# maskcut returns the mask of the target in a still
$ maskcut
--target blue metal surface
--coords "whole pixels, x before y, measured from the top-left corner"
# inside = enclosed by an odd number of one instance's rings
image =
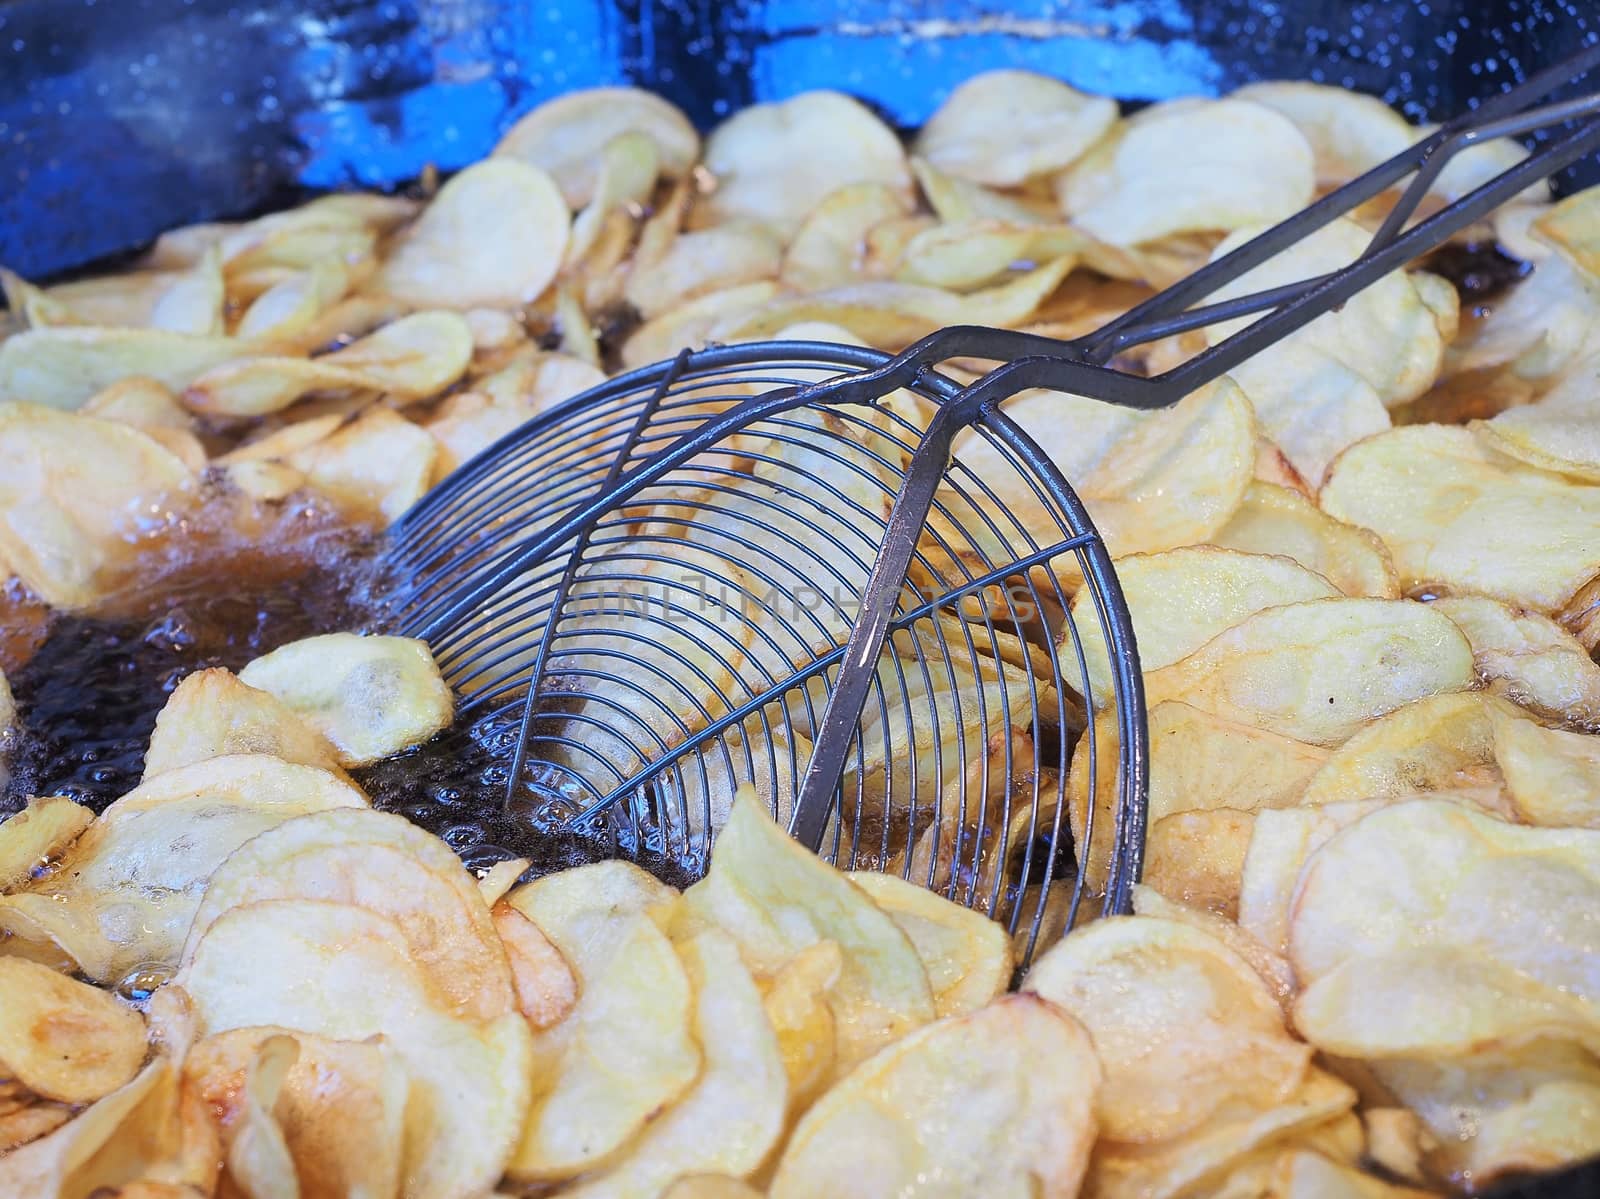
[[[828,85],[855,93],[902,127],[920,124],[955,83],[997,65],[1031,67],[1133,102],[1220,91],[1260,77],[1310,78],[1382,94],[1415,118],[1444,117],[1579,48],[1600,24],[1591,0],[1434,0],[1405,3],[1263,0],[1026,0],[1014,4],[850,0],[830,6],[801,0],[396,0],[0,0],[0,261],[31,276],[48,276],[139,246],[175,223],[256,212],[306,189],[402,185],[431,163],[449,171],[482,156],[514,119],[544,99],[576,87],[632,81],[667,94],[704,128],[743,105]]]

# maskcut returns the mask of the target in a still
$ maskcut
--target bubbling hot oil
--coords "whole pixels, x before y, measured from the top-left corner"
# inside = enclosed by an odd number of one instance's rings
[[[139,784],[155,718],[182,677],[210,666],[238,670],[254,658],[293,640],[333,631],[384,632],[395,625],[379,535],[346,524],[320,504],[288,505],[266,515],[212,497],[196,515],[139,553],[139,575],[90,613],[52,613],[14,583],[0,591],[0,661],[15,695],[20,725],[12,750],[10,778],[0,796],[0,820],[23,808],[31,795],[66,795],[98,812]],[[395,812],[442,838],[475,871],[519,856],[533,862],[528,878],[625,852],[663,880],[681,886],[692,880],[696,865],[652,852],[649,844],[620,844],[614,835],[585,835],[545,828],[506,812],[505,799],[517,731],[501,721],[463,719],[431,742],[352,773],[378,809]]]

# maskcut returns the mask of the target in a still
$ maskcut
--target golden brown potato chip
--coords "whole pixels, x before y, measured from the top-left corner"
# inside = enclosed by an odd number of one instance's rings
[[[298,1049],[269,1112],[285,1143],[302,1199],[326,1199],[357,1194],[398,1198],[401,1185],[402,1143],[408,1083],[401,1061],[383,1037],[367,1041],[340,1041],[270,1026],[234,1030],[203,1038],[184,1056],[183,1087],[204,1103],[222,1128],[223,1139],[238,1144],[234,1130],[242,1118],[244,1078],[257,1054],[271,1041],[289,1041]]]
[[[0,826],[0,894],[18,889],[43,872],[70,847],[95,818],[92,810],[66,797],[48,797],[31,799],[26,808],[8,817]]]
[[[43,1137],[69,1121],[75,1113],[71,1105],[41,1100],[25,1100],[20,1105],[0,1112],[0,1155]]]
[[[1135,554],[1117,560],[1116,571],[1133,620],[1141,670],[1148,673],[1184,658],[1212,638],[1260,609],[1302,601],[1334,597],[1340,594],[1330,582],[1287,557],[1250,554],[1204,545],[1191,545],[1151,554]],[[1109,703],[1112,691],[1104,631],[1087,593],[1079,593],[1071,604],[1087,666],[1087,681],[1098,707]],[[1068,634],[1063,632],[1057,653],[1070,653]]]
[[[829,1002],[829,993],[840,977],[844,960],[838,944],[831,941],[819,941],[797,954],[782,966],[764,987],[763,1006],[778,1041],[788,1083],[788,1109],[792,1115],[804,1112],[836,1076],[836,1024]]]
[[[1433,604],[1461,628],[1471,642],[1478,675],[1491,690],[1544,717],[1591,727],[1600,726],[1600,671],[1581,644],[1563,628],[1544,616],[1477,596],[1443,597]]]
[[[1231,97],[1270,107],[1292,121],[1313,150],[1318,186],[1335,188],[1405,151],[1415,141],[1415,131],[1402,116],[1379,98],[1337,86],[1301,81],[1263,81],[1234,90]]]
[[[425,643],[411,638],[335,633],[294,641],[250,662],[240,671],[239,681],[272,694],[330,740],[344,766],[366,765],[423,742],[451,723],[454,701]]]
[[[1426,695],[1465,689],[1474,683],[1470,646],[1453,624],[1421,603],[1343,598],[1309,601],[1263,610],[1220,634],[1185,659],[1152,673],[1145,680],[1147,701],[1151,706],[1176,698],[1216,715],[1316,745],[1333,746],[1347,739],[1371,719]]]
[[[508,1171],[521,1180],[555,1180],[573,1177],[611,1162],[690,1087],[701,1067],[703,1046],[695,1045],[691,984],[671,944],[649,912],[650,905],[671,902],[677,894],[625,862],[607,862],[554,874],[512,891],[503,901],[531,920],[548,938],[571,969],[577,984],[577,1002],[564,1018],[534,1038],[534,1086],[531,1109]]]
[[[886,1044],[934,1018],[934,1002],[928,975],[909,938],[866,894],[779,829],[751,788],[741,791],[715,845],[708,875],[683,894],[684,915],[723,930],[734,937],[745,960],[758,977],[770,977],[795,955],[821,940],[837,941],[844,958],[842,974],[829,996],[838,1031],[838,1068],[845,1071]]]
[[[704,347],[711,332],[727,320],[740,320],[778,295],[778,285],[771,281],[760,281],[708,294],[675,308],[640,327],[624,343],[621,356],[624,367],[634,368],[671,358],[684,348],[696,349]]]
[[[673,1183],[662,1194],[661,1199],[763,1199],[761,1193],[745,1182],[725,1175],[707,1174],[698,1174],[684,1177]]]
[[[424,430],[385,407],[374,407],[350,424],[320,442],[290,454],[284,464],[303,473],[309,483],[359,519],[379,520],[387,526],[400,518],[427,490],[436,453],[434,439]]]
[[[1285,555],[1326,578],[1347,595],[1398,599],[1400,591],[1393,563],[1381,540],[1369,531],[1337,520],[1320,511],[1313,502],[1285,487],[1257,480],[1251,483],[1240,505],[1228,522],[1211,540],[1218,546],[1252,553]]]
[[[983,184],[1010,187],[1068,166],[1107,132],[1117,119],[1117,104],[1107,98],[1088,96],[1055,79],[1024,70],[994,70],[971,77],[955,88],[918,134],[914,151],[943,172]]]
[[[134,553],[137,540],[164,525],[191,502],[194,476],[185,464],[148,435],[126,425],[23,403],[0,403],[0,558],[41,598],[56,607],[83,607],[97,600]]]
[[[216,460],[221,464],[230,466],[238,463],[275,461],[322,441],[334,432],[345,420],[339,413],[328,414],[290,422],[260,436],[249,439]]]
[[[1295,987],[1292,972],[1282,954],[1268,947],[1234,922],[1212,911],[1171,900],[1147,884],[1137,884],[1132,889],[1133,914],[1191,925],[1223,944],[1250,965],[1286,1010],[1293,998]]]
[[[1252,834],[1255,812],[1222,807],[1199,811],[1178,812],[1151,823],[1146,838],[1142,874],[1145,884],[1175,902],[1217,913],[1229,919],[1237,918],[1242,872]]]
[[[239,356],[242,346],[231,338],[195,337],[163,330],[94,328],[37,328],[0,341],[0,396],[61,409],[76,408],[109,386],[128,376],[147,376],[174,392],[180,392],[204,371]]]
[[[917,1031],[856,1069],[826,1094],[800,1120],[779,1162],[768,1194],[774,1199],[832,1196],[1023,1194],[1062,1199],[1077,1195],[1094,1139],[1096,1091],[1103,1072],[1082,1026],[1034,995],[1013,995],[964,1016],[943,1020]],[[981,1116],[970,1104],[980,1094],[984,1105]]]
[[[144,777],[223,755],[245,753],[265,753],[289,762],[338,771],[337,753],[327,739],[275,696],[244,684],[227,669],[214,668],[191,673],[174,689],[158,716],[145,757]]]
[[[253,1199],[299,1199],[299,1185],[295,1175],[295,1165],[283,1132],[272,1112],[280,1098],[288,1071],[298,1057],[299,1045],[291,1035],[275,1034],[259,1043],[247,1064],[240,1085],[236,1117],[229,1136],[224,1138],[226,1171],[232,1182]]]
[[[1182,99],[1154,105],[1120,124],[1057,179],[1057,196],[1072,222],[1102,242],[1117,246],[1135,246],[1174,234],[1229,230],[1274,222],[1298,210],[1311,200],[1315,176],[1311,146],[1289,120],[1267,107],[1239,100]]]
[[[0,897],[0,927],[22,942],[56,946],[71,957],[83,974],[96,982],[115,983],[136,965],[174,965],[209,877],[229,854],[256,834],[295,816],[336,807],[365,807],[366,798],[351,782],[310,766],[292,765],[264,755],[230,755],[162,773],[111,805],[73,844],[56,867],[19,892]]]
[[[535,923],[511,905],[497,902],[490,913],[507,955],[518,1006],[537,1034],[558,1023],[568,1015],[577,1001],[577,980],[565,959]]]
[[[545,172],[514,157],[501,156],[474,163],[448,181],[390,249],[372,287],[410,304],[465,309],[476,307],[513,307],[534,301],[554,279],[564,258],[570,233],[570,213],[555,184]]]
[[[678,951],[694,992],[694,1033],[705,1053],[705,1066],[684,1097],[649,1126],[617,1163],[564,1193],[584,1199],[649,1199],[660,1194],[673,1179],[708,1172],[746,1178],[764,1162],[782,1135],[787,1095],[785,1068],[776,1036],[766,1017],[759,991],[731,938],[709,929],[678,943]]]
[[[648,321],[684,302],[712,292],[777,277],[781,265],[782,247],[774,234],[762,224],[730,222],[708,229],[681,235],[657,261],[643,265],[636,264],[630,274],[623,295]]]
[[[410,957],[410,947],[394,923],[351,905],[313,900],[267,900],[229,910],[212,923],[176,982],[190,994],[206,1034],[271,1025],[346,1042],[385,1036],[409,1076],[402,1168],[406,1195],[415,1199],[476,1196],[498,1181],[519,1134],[528,1105],[532,1078],[531,1034],[522,1015],[514,1010],[483,1024],[444,1010]]]
[[[513,1008],[512,978],[487,906],[476,884],[446,844],[395,815],[363,809],[322,812],[288,821],[260,834],[232,854],[211,877],[189,928],[184,956],[187,960],[212,922],[234,907],[269,899],[317,899],[353,904],[392,920],[409,944],[411,959],[453,1012],[486,1022]],[[407,880],[404,887],[394,886],[400,876]]]
[[[1435,425],[1401,427],[1351,447],[1335,464],[1318,500],[1329,514],[1370,528],[1386,542],[1405,588],[1432,586],[1450,592],[1471,592],[1542,612],[1554,612],[1600,571],[1600,548],[1587,533],[1600,516],[1600,489],[1526,467],[1485,449],[1469,430]],[[1541,530],[1538,538],[1526,535],[1529,527]]]
[[[111,384],[87,400],[79,410],[84,414],[130,425],[148,431],[159,428],[166,428],[190,431],[195,427],[195,418],[180,405],[174,393],[155,380],[140,376],[130,376]]]
[[[810,210],[789,243],[782,262],[779,278],[785,286],[804,292],[822,291],[859,281],[868,231],[885,222],[909,214],[910,202],[903,188],[879,182],[850,183],[826,195]]]
[[[1014,963],[1006,928],[982,913],[964,907],[898,876],[874,871],[854,871],[847,876],[893,918],[910,939],[928,973],[937,1018],[968,1015],[1005,992],[1009,986]]]
[[[707,214],[718,221],[741,217],[771,225],[787,241],[819,202],[840,187],[857,182],[879,182],[905,192],[912,185],[903,149],[896,135],[864,106],[839,92],[821,90],[803,93],[780,103],[766,103],[746,107],[712,131],[705,145],[704,164],[716,177],[718,187],[705,199]]]
[[[0,1073],[44,1098],[72,1103],[90,1102],[128,1083],[145,1061],[147,1048],[143,1018],[108,993],[65,976],[45,966],[15,957],[0,956]]]
[[[669,102],[646,90],[626,87],[604,87],[569,92],[548,101],[521,117],[495,146],[494,155],[522,160],[546,171],[554,178],[568,206],[577,211],[592,201],[599,179],[596,149],[606,145],[619,135],[634,132],[646,134],[655,145],[663,173],[673,179],[687,174],[699,155],[699,137],[683,113]]]
[[[257,502],[268,503],[281,501],[305,486],[306,479],[303,473],[280,463],[266,461],[246,460],[222,467],[223,475],[230,486]]]
[[[1310,1065],[1311,1048],[1290,1038],[1277,1001],[1247,962],[1195,926],[1145,917],[1113,917],[1078,930],[1040,957],[1023,981],[1024,990],[1037,993],[1079,1019],[1088,1030],[1106,1076],[1096,1104],[1101,1138],[1128,1145],[1152,1145],[1203,1127],[1220,1113],[1262,1112],[1280,1105],[1299,1089]]]
[[[1546,728],[1526,719],[1511,718],[1496,712],[1494,722],[1494,753],[1517,818],[1527,823],[1549,827],[1600,828],[1600,736]]]

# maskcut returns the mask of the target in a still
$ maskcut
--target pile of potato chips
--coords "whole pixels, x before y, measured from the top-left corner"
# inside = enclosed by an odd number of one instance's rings
[[[548,1194],[675,1199],[1018,1195],[1115,1199],[1374,1199],[1482,1188],[1600,1151],[1600,322],[1600,189],[1556,202],[1530,191],[1474,232],[1529,266],[1525,279],[1475,311],[1426,268],[1399,271],[1167,411],[1140,414],[1069,395],[1032,391],[1004,408],[1070,478],[1113,553],[1138,638],[1150,724],[1150,827],[1135,914],[1083,923],[1036,960],[1013,992],[1014,947],[1004,928],[890,874],[836,872],[781,834],[775,778],[727,796],[707,877],[681,894],[627,863],[605,862],[519,884],[521,861],[472,877],[442,841],[372,807],[348,773],[427,739],[452,721],[453,697],[424,645],[334,633],[183,680],[157,721],[143,782],[96,817],[64,797],[40,797],[0,827],[0,1195],[407,1199]],[[968,322],[1076,337],[1421,136],[1375,99],[1295,82],[1155,105],[1134,115],[1036,74],[997,71],[960,86],[909,147],[855,100],[823,91],[737,113],[704,140],[662,99],[626,88],[573,93],[529,113],[495,151],[424,198],[336,195],[254,221],[174,230],[128,272],[41,288],[7,273],[0,339],[0,570],[55,609],[92,610],[205,503],[274,507],[314,499],[382,527],[485,446],[618,371],[701,345],[795,335],[896,349],[941,326]],[[1076,691],[1102,750],[1074,753],[1062,796],[1091,886],[1106,875],[1105,840],[1085,836],[1116,800],[1116,720],[1093,597],[1064,575],[1083,640],[1083,677],[1036,680]],[[1285,284],[1350,262],[1391,198],[1382,197],[1250,272],[1230,293]],[[1491,142],[1452,162],[1428,202],[1448,203],[1523,153]],[[1225,326],[1136,348],[1126,365],[1159,373],[1233,331]],[[1051,527],[1032,491],[988,494],[990,527]],[[963,434],[954,456],[982,478],[988,445]],[[0,676],[0,759],[17,714]],[[939,881],[938,852],[894,863]],[[1004,668],[1024,678],[1035,658],[1019,644]]]

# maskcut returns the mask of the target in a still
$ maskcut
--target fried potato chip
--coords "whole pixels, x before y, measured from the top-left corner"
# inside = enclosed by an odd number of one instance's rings
[[[330,740],[344,766],[366,765],[424,741],[451,723],[454,701],[425,643],[411,638],[334,633],[294,641],[250,662],[240,672],[239,681],[275,696]]]
[[[1284,487],[1257,480],[1250,484],[1238,509],[1211,541],[1221,547],[1252,553],[1285,555],[1330,581],[1347,595],[1398,599],[1400,591],[1393,563],[1381,540],[1371,531],[1344,523],[1320,511],[1312,501]]]
[[[1318,501],[1329,514],[1374,530],[1390,549],[1403,586],[1471,592],[1543,612],[1554,612],[1600,571],[1600,546],[1588,535],[1600,515],[1600,490],[1523,466],[1488,451],[1465,429],[1429,425],[1398,428],[1352,447],[1335,463]],[[1537,538],[1526,535],[1529,528],[1541,530]]]
[[[771,225],[786,242],[818,203],[843,185],[874,181],[907,192],[912,183],[903,149],[896,135],[864,106],[839,92],[821,90],[803,93],[780,103],[765,103],[744,108],[715,129],[705,143],[704,164],[716,176],[717,187],[705,200],[706,214],[719,222],[740,217]]]
[[[707,876],[683,893],[684,915],[732,934],[747,964],[758,977],[770,977],[799,952],[823,939],[838,942],[844,960],[841,978],[829,995],[838,1033],[838,1068],[846,1071],[883,1046],[934,1018],[934,1000],[928,975],[909,937],[863,891],[779,830],[752,789],[741,789],[728,821],[717,838]]]
[[[8,817],[0,826],[0,895],[18,889],[43,872],[68,850],[94,819],[93,811],[65,796],[30,799],[26,808]]]
[[[256,297],[242,315],[234,329],[235,336],[245,340],[275,342],[296,337],[314,322],[319,315],[343,297],[351,284],[351,273],[343,262],[330,259],[316,262],[305,270],[294,272]]]
[[[654,190],[660,164],[655,142],[644,132],[630,131],[609,138],[600,149],[601,162],[593,195],[574,221],[563,264],[567,270],[591,272],[604,269],[606,263],[620,262],[632,240],[634,222],[628,208],[646,204]],[[609,232],[620,228],[621,235]]]
[[[741,1178],[749,1177],[766,1159],[782,1135],[787,1099],[785,1066],[774,1031],[766,1017],[759,990],[732,939],[714,930],[705,930],[677,944],[694,996],[693,1033],[704,1051],[705,1064],[689,1091],[640,1135],[619,1162],[563,1193],[582,1199],[651,1199],[682,1176],[710,1172]]]
[[[779,277],[784,286],[803,292],[823,291],[859,281],[868,231],[884,222],[910,214],[910,202],[903,188],[880,182],[849,183],[826,195],[812,208],[794,234],[783,257]]]
[[[555,278],[565,256],[570,232],[570,213],[551,176],[517,157],[497,156],[471,165],[447,182],[391,248],[372,284],[376,290],[415,305],[467,309],[478,307],[515,307],[535,300]]]
[[[187,676],[176,686],[158,716],[145,757],[144,777],[219,756],[243,753],[264,753],[286,761],[338,772],[337,755],[327,739],[275,696],[240,682],[229,670],[214,667]]]
[[[513,1011],[482,1024],[450,1013],[435,999],[396,924],[351,905],[312,900],[267,900],[228,910],[209,927],[176,982],[191,995],[203,1029],[208,1034],[272,1025],[346,1042],[384,1035],[403,1064],[411,1085],[405,1107],[404,1194],[412,1198],[478,1195],[497,1181],[515,1144],[527,1109],[532,1081],[531,1035],[521,1014]]]
[[[901,249],[893,276],[900,281],[962,291],[970,290],[995,282],[1020,263],[1061,259],[1075,254],[1082,244],[1082,237],[1067,226],[1009,225],[987,219],[935,225],[914,234]]]
[[[1415,140],[1415,130],[1401,115],[1377,97],[1336,86],[1302,81],[1267,81],[1246,85],[1230,94],[1234,98],[1270,107],[1292,121],[1312,148],[1318,186],[1337,187],[1405,151]]]
[[[1216,913],[1231,920],[1237,917],[1243,867],[1251,838],[1255,813],[1226,807],[1175,813],[1152,823],[1147,832],[1142,877],[1147,885],[1175,902]]]
[[[195,418],[181,406],[172,392],[155,380],[140,376],[130,376],[108,386],[88,399],[79,410],[84,414],[122,423],[148,431],[160,429],[194,430]]]
[[[518,159],[546,171],[554,179],[567,205],[577,211],[592,201],[599,181],[599,162],[594,150],[627,133],[643,133],[654,143],[662,172],[671,179],[686,175],[699,156],[700,138],[684,114],[667,100],[640,88],[605,87],[572,91],[548,101],[518,119],[493,150],[494,156]]]
[[[1588,276],[1543,242],[1533,242],[1526,251],[1538,250],[1531,273],[1499,300],[1489,318],[1469,323],[1446,356],[1449,374],[1494,371],[1489,377],[1517,402],[1526,402],[1536,390],[1559,378],[1575,363],[1600,350],[1592,334],[1600,313],[1600,281]]]
[[[360,907],[392,920],[408,943],[411,959],[452,1013],[487,1022],[513,1009],[512,980],[499,938],[477,885],[446,844],[398,816],[362,808],[309,814],[268,829],[234,852],[212,875],[188,931],[184,959],[188,959],[211,924],[229,909],[263,900],[310,899],[336,901]],[[393,885],[400,876],[407,880],[403,889]]]
[[[393,1199],[400,1194],[404,1118],[408,1087],[405,1069],[384,1037],[363,1041],[337,1041],[303,1032],[270,1027],[237,1029],[203,1038],[184,1056],[183,1087],[203,1102],[221,1126],[224,1142],[237,1147],[244,1113],[245,1079],[255,1059],[273,1042],[291,1044],[297,1052],[286,1068],[276,1100],[265,1111],[282,1138],[302,1199],[327,1199],[356,1194]],[[230,1174],[238,1180],[230,1151]]]
[[[157,529],[188,505],[194,492],[194,475],[182,461],[143,432],[119,423],[56,411],[29,403],[0,403],[0,559],[37,594],[54,607],[78,608],[93,603],[135,553],[137,540]]]
[[[936,1017],[965,1016],[1006,992],[1014,966],[1009,938],[1004,927],[980,912],[966,908],[895,875],[872,871],[855,871],[846,876],[894,919],[910,940],[928,973]]]
[[[777,1039],[788,1083],[788,1107],[791,1114],[804,1112],[836,1076],[836,1026],[828,996],[842,973],[843,956],[836,942],[820,940],[791,958],[772,977],[764,989],[763,1006]]]
[[[1171,900],[1147,884],[1136,884],[1132,889],[1132,902],[1135,915],[1165,920],[1190,925],[1220,942],[1250,965],[1286,1010],[1294,995],[1294,978],[1287,961],[1281,954],[1263,944],[1238,924],[1212,911]]]
[[[943,172],[982,184],[1010,187],[1068,166],[1110,129],[1117,119],[1117,104],[1108,98],[1085,95],[1054,78],[1022,70],[994,70],[971,77],[955,88],[920,131],[913,150]]]
[[[1135,246],[1174,234],[1231,230],[1274,222],[1295,212],[1311,200],[1315,178],[1312,148],[1292,123],[1273,109],[1241,100],[1185,99],[1156,104],[1118,125],[1056,180],[1057,197],[1072,222],[1099,240],[1115,246]]]
[[[1312,1050],[1289,1037],[1276,999],[1246,961],[1193,925],[1143,917],[1112,917],[1075,931],[1037,960],[1023,981],[1024,991],[1036,993],[1084,1022],[1106,1075],[1096,1103],[1101,1139],[1128,1145],[1153,1145],[1201,1128],[1222,1115],[1237,1116],[1266,1111],[1286,1102],[1306,1078]]]
[[[1207,545],[1190,545],[1151,554],[1135,554],[1117,560],[1116,571],[1133,620],[1141,670],[1151,672],[1184,658],[1214,636],[1263,608],[1340,595],[1330,582],[1287,557],[1248,554]],[[1087,593],[1079,593],[1070,605],[1087,665],[1087,683],[1098,707],[1109,703],[1112,692],[1109,661],[1103,629]],[[1063,631],[1057,653],[1070,654],[1069,635]]]
[[[536,924],[570,967],[577,984],[577,1001],[568,1015],[534,1039],[534,1087],[531,1109],[508,1170],[520,1180],[567,1179],[607,1164],[684,1093],[701,1069],[701,1051],[692,1035],[693,1001],[690,982],[670,942],[652,917],[649,907],[673,901],[677,894],[625,862],[608,862],[554,874],[515,890],[503,901]]]
[[[23,890],[0,898],[0,927],[22,942],[53,944],[70,956],[84,975],[97,982],[114,983],[136,965],[174,965],[209,877],[228,855],[256,834],[295,816],[336,807],[365,807],[366,799],[354,785],[327,772],[261,755],[230,755],[162,773],[111,805],[73,844],[56,867]]]
[[[1332,1160],[1320,1153],[1302,1149],[1292,1150],[1285,1149],[1277,1153],[1269,1163],[1261,1185],[1264,1189],[1251,1192],[1261,1199],[1429,1199],[1435,1193],[1397,1185]],[[1230,1188],[1236,1176],[1230,1176]]]
[[[287,1074],[299,1053],[298,1043],[289,1035],[270,1035],[258,1045],[241,1079],[236,1122],[224,1144],[226,1169],[230,1179],[252,1199],[299,1199],[300,1188],[295,1176],[295,1165],[283,1133],[273,1114]]]
[[[0,1113],[0,1155],[43,1137],[69,1121],[74,1113],[71,1105],[41,1100],[26,1100],[20,1105]]]
[[[61,409],[75,409],[105,388],[129,376],[149,377],[175,393],[181,391],[203,372],[239,356],[242,346],[230,338],[193,336],[161,330],[86,327],[36,329],[14,335],[0,342],[0,396]]]
[[[763,1199],[761,1193],[743,1181],[724,1175],[699,1174],[684,1177],[673,1183],[662,1194],[661,1199]]]
[[[1439,791],[1460,792],[1480,790],[1491,808],[1499,792],[1500,776],[1495,760],[1495,722],[1527,718],[1509,702],[1484,692],[1443,693],[1413,701],[1377,719],[1341,745],[1308,783],[1299,803],[1307,807],[1345,800],[1370,799],[1396,800]]]
[[[1083,1027],[1034,995],[1013,995],[972,1013],[940,1021],[915,1032],[850,1073],[810,1109],[796,1128],[776,1168],[769,1193],[773,1199],[831,1196],[1026,1194],[1068,1199],[1078,1193],[1094,1139],[1096,1091],[1103,1073]],[[960,1088],[947,1085],[952,1077],[966,1080]]]
[[[671,358],[684,348],[697,349],[705,346],[712,331],[728,320],[742,320],[778,295],[778,285],[768,279],[708,294],[675,308],[646,323],[632,334],[623,345],[621,356],[624,367],[634,368]]]
[[[147,1049],[143,1018],[109,994],[37,963],[0,955],[0,1072],[43,1098],[81,1104],[100,1098],[130,1081],[145,1060]]]
[[[267,461],[246,460],[222,467],[223,476],[231,487],[255,501],[262,503],[273,503],[283,500],[306,485],[304,473],[279,463]]]
[[[1590,354],[1567,366],[1560,381],[1537,402],[1507,409],[1490,419],[1471,422],[1474,432],[1494,450],[1538,468],[1558,473],[1589,484],[1600,482],[1600,422],[1592,411],[1593,397],[1600,378],[1600,356]]]
[[[1528,720],[1497,712],[1493,714],[1494,756],[1505,782],[1516,817],[1529,824],[1550,827],[1574,827],[1600,829],[1600,737],[1544,727]]]
[[[1547,617],[1476,596],[1438,598],[1432,605],[1459,626],[1472,644],[1478,675],[1493,692],[1543,716],[1590,727],[1600,726],[1600,671],[1578,640]]]
[[[497,902],[491,910],[491,916],[508,958],[518,1006],[536,1033],[544,1031],[566,1018],[577,1001],[577,980],[562,954],[534,922],[510,904]]]
[[[647,321],[701,295],[779,276],[783,247],[764,225],[732,221],[709,229],[680,235],[658,261],[632,268],[623,295]]]
[[[290,454],[284,464],[304,474],[309,483],[359,519],[379,520],[386,525],[395,522],[427,491],[436,453],[434,440],[427,432],[385,407],[373,407],[352,423],[318,443]]]
[[[1222,717],[1316,745],[1333,746],[1349,738],[1369,720],[1423,696],[1468,688],[1474,681],[1470,647],[1451,621],[1414,602],[1346,598],[1309,601],[1263,610],[1225,631],[1186,658],[1146,676],[1146,698],[1151,707],[1173,697]]]

